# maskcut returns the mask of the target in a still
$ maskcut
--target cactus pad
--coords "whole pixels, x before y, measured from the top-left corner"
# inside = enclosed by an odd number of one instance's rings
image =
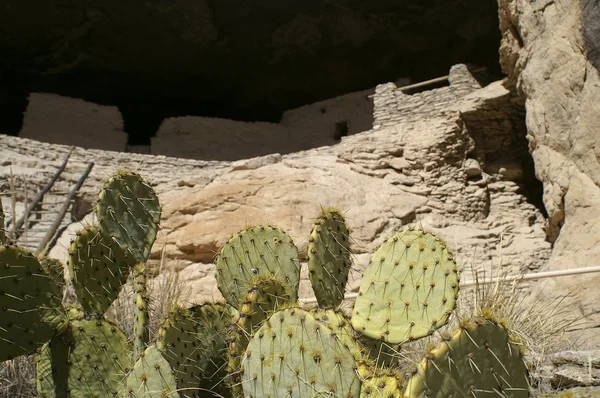
[[[123,388],[123,375],[130,366],[130,361],[128,355],[131,349],[123,332],[111,323],[99,317],[93,317],[88,319],[82,318],[70,320],[67,329],[61,334],[53,337],[47,346],[43,349],[37,364],[38,372],[38,389],[41,395],[61,397],[68,396],[73,398],[82,397],[94,397],[103,398],[109,396],[116,396]],[[59,388],[67,387],[68,395]]]
[[[149,183],[144,180],[136,173],[127,171],[120,171],[107,181],[99,195],[99,200],[97,206],[97,214],[101,229],[109,236],[120,245],[134,258],[136,263],[146,263],[157,234],[161,213],[161,209],[158,198]]]
[[[226,375],[226,357],[227,347],[225,339],[229,335],[233,312],[231,308],[221,304],[207,304],[189,309],[175,308],[168,315],[159,328],[157,345],[173,369],[178,389],[196,389],[200,388],[212,389],[222,383]],[[207,388],[205,383],[211,384]]]
[[[134,298],[135,302],[134,313],[135,318],[134,331],[134,360],[137,360],[144,350],[149,341],[149,324],[148,301],[147,293],[146,268],[144,263],[140,263],[135,266],[133,271],[134,277],[133,285],[134,289]]]
[[[57,286],[44,270],[37,258],[27,251],[21,248],[10,246],[2,246],[0,250],[0,362],[24,355],[30,354],[47,342],[56,331],[64,316],[61,303],[62,294]]]
[[[334,332],[337,338],[351,353],[356,360],[360,359],[364,356],[365,350],[362,345],[362,342],[357,338],[355,333],[350,324],[350,320],[341,309],[316,308],[310,311],[317,321],[323,324]]]
[[[323,307],[336,307],[342,303],[351,265],[349,242],[349,232],[343,216],[337,209],[327,208],[322,210],[315,223],[310,235],[308,247],[308,264],[310,280],[319,305]]]
[[[154,345],[149,345],[136,362],[131,372],[127,377],[124,397],[168,398],[178,398],[176,382],[170,365],[160,352]]]
[[[95,226],[89,226],[79,231],[69,248],[69,258],[68,262],[69,270],[74,289],[85,311],[94,314],[103,314],[117,297],[129,274],[134,263],[132,256],[127,254],[122,248],[103,233],[101,229]]]
[[[360,393],[360,381],[354,369],[354,359],[350,351],[341,344],[333,331],[319,322],[308,312],[298,308],[286,308],[275,313],[253,336],[246,351],[242,364],[244,371],[243,378],[243,389],[246,397],[302,397],[329,396],[349,398],[354,397],[358,398]]]
[[[352,314],[352,325],[356,330],[370,338],[379,339],[392,344],[402,343],[424,337],[447,323],[449,316],[455,308],[459,286],[458,268],[447,248],[445,243],[432,234],[412,227],[386,240],[375,253],[364,274]]]
[[[62,339],[56,339],[43,345],[36,359],[36,385],[38,393],[41,398],[61,398],[67,396],[68,384],[68,359],[69,347],[64,343]]]
[[[228,365],[229,383],[235,395],[242,395],[241,386],[241,373],[239,368],[242,356],[247,347],[249,339],[254,332],[276,309],[289,302],[289,298],[281,281],[273,278],[265,277],[253,281],[250,290],[247,295],[243,300],[239,315],[236,319],[234,325],[231,338],[229,342],[229,361]]]
[[[5,216],[3,211],[2,202],[0,199],[0,245],[5,244],[6,240],[5,225]]]
[[[47,257],[38,258],[42,267],[51,279],[56,285],[59,291],[63,292],[65,288],[64,270],[64,266],[61,261],[53,258]]]
[[[528,372],[518,345],[513,342],[506,328],[492,319],[479,318],[473,321],[462,322],[461,326],[452,337],[442,342],[423,359],[408,384],[405,397],[433,397],[462,396],[485,397],[490,396],[529,397]]]
[[[403,375],[396,370],[391,368],[377,368],[375,364],[362,361],[358,363],[357,370],[362,381],[360,398],[401,398],[403,395]]]
[[[297,248],[290,237],[285,232],[270,226],[247,227],[232,237],[222,248],[216,262],[217,270],[216,277],[219,289],[229,304],[236,308],[240,306],[240,301],[246,296],[252,281],[261,276],[273,277],[281,281],[284,285],[287,293],[293,302],[297,300],[300,277],[300,265]]]

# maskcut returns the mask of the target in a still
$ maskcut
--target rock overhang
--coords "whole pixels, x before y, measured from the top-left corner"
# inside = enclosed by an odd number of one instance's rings
[[[214,0],[169,2],[158,0],[131,3],[109,0],[94,4],[71,1],[39,3],[35,9],[18,0],[5,0],[0,22],[5,33],[0,38],[0,50],[3,55],[0,70],[15,91],[43,91],[81,98],[102,104],[151,110],[160,105],[165,113],[198,114],[235,119],[276,121],[284,110],[406,77],[417,80],[444,75],[452,64],[467,62],[498,69],[497,51],[500,38],[496,1],[407,1],[373,0],[368,2],[352,0],[289,2],[264,1]]]

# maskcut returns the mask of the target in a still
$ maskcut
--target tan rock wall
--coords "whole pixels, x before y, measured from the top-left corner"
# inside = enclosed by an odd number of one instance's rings
[[[548,229],[554,244],[552,256],[545,269],[567,268],[598,265],[600,256],[600,225],[597,221],[600,211],[600,75],[595,64],[600,46],[600,33],[597,20],[587,21],[591,16],[599,14],[597,2],[562,0],[551,1],[499,0],[503,39],[500,52],[503,68],[524,98],[526,104],[528,138],[538,177],[544,184],[544,202],[550,217]],[[597,296],[600,275],[591,275],[546,281],[538,286],[550,295],[568,294],[578,314],[588,317],[589,326],[600,326],[600,301]]]

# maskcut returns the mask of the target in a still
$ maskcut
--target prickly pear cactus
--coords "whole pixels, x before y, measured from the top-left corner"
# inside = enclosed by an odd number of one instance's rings
[[[380,339],[378,340],[372,339],[363,335],[360,340],[365,349],[367,356],[375,362],[379,367],[392,368],[398,366],[401,356],[400,351],[401,349],[399,345],[387,343]]]
[[[91,314],[103,314],[117,297],[135,263],[133,257],[125,251],[99,228],[95,226],[88,226],[77,233],[69,248],[68,265],[72,283],[79,300],[85,311]]]
[[[134,310],[135,321],[134,328],[134,360],[137,360],[146,347],[149,341],[149,323],[148,302],[146,276],[145,272],[146,270],[145,264],[141,263],[136,265],[133,270],[134,278],[133,284],[135,305]]]
[[[155,345],[150,345],[145,350],[135,364],[128,376],[125,385],[125,392],[124,397],[164,398],[178,398],[179,394],[176,391],[177,387],[174,375],[170,365],[160,352]]]
[[[239,316],[235,320],[233,327],[232,336],[229,342],[229,353],[228,368],[229,378],[228,382],[235,396],[243,396],[241,381],[241,369],[239,369],[242,357],[247,347],[249,339],[262,323],[277,309],[284,305],[289,303],[289,297],[282,282],[277,279],[268,277],[263,277],[252,281],[250,290],[247,295],[242,301],[242,305],[239,312]]]
[[[53,258],[47,257],[43,257],[38,259],[42,267],[46,273],[52,280],[56,285],[60,292],[64,292],[65,287],[64,270],[64,266],[61,261]]]
[[[519,346],[511,338],[507,329],[499,322],[490,318],[479,318],[471,321],[464,321],[451,338],[442,342],[426,355],[409,381],[406,390],[405,397],[435,397],[462,396],[485,397],[495,395],[510,397],[529,397],[528,371]]]
[[[48,342],[41,348],[39,353],[36,358],[36,384],[38,393],[41,398],[60,398],[67,397],[69,371],[68,364],[69,346],[64,343],[62,339],[55,339],[52,343]]]
[[[379,247],[365,271],[352,314],[352,325],[359,332],[373,339],[379,339],[392,344],[402,343],[424,337],[447,323],[449,316],[455,308],[459,285],[458,268],[447,248],[445,243],[432,234],[415,228],[410,228],[388,239]]]
[[[360,381],[354,369],[354,358],[350,352],[329,328],[316,320],[310,313],[299,308],[287,308],[275,313],[253,336],[246,351],[242,364],[244,371],[242,380],[245,397],[281,397],[300,398],[322,396],[329,396],[351,398],[360,396]]]
[[[145,263],[156,238],[161,214],[161,209],[158,198],[149,183],[136,173],[129,171],[119,171],[106,182],[104,188],[100,191],[97,207],[97,216],[101,229],[124,249],[134,259],[134,263]]]
[[[188,389],[197,393],[198,389],[211,390],[223,385],[226,376],[227,354],[226,338],[230,332],[231,323],[234,313],[232,309],[220,303],[194,307],[190,309],[174,308],[168,315],[159,328],[157,345],[173,369],[178,389]]]
[[[361,398],[399,398],[403,397],[404,382],[403,381],[403,375],[393,368],[378,368],[376,364],[365,361],[361,361],[357,363],[357,371],[359,374],[362,382],[361,389]]]
[[[118,395],[123,388],[123,373],[132,366],[129,357],[131,349],[123,332],[111,323],[99,317],[71,319],[67,328],[63,333],[53,337],[49,344],[45,346],[37,362],[38,376],[38,391],[42,397],[96,397],[101,398]],[[58,390],[66,386],[67,391]]]
[[[351,262],[349,242],[349,231],[344,218],[340,211],[334,208],[326,208],[321,211],[311,231],[308,247],[308,259],[309,277],[319,305],[323,307],[336,307],[340,305],[344,297],[345,288],[351,266]]]
[[[45,271],[36,257],[24,249],[12,246],[2,246],[0,250],[0,362],[24,355],[30,354],[47,342],[56,332],[63,319],[64,314],[61,303],[62,294],[59,288]]]
[[[365,356],[366,351],[361,340],[359,340],[351,326],[349,317],[340,309],[322,308],[314,308],[309,311],[317,321],[321,323],[333,331],[338,339],[351,353],[356,360],[359,360]]]
[[[5,225],[5,216],[3,211],[2,202],[0,199],[0,245],[5,244],[6,240]]]
[[[300,265],[297,248],[290,237],[285,232],[270,226],[256,226],[245,228],[230,239],[222,248],[217,258],[216,264],[217,270],[216,277],[219,289],[230,305],[236,308],[240,307],[240,302],[246,295],[251,285],[252,281],[259,277],[273,277],[281,281],[284,285],[287,293],[293,301],[297,301],[300,276]]]

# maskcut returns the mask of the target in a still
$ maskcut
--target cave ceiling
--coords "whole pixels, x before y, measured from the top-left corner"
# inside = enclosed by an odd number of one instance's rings
[[[163,103],[185,114],[197,114],[253,120],[277,120],[283,110],[406,77],[416,81],[447,74],[450,65],[463,62],[498,70],[498,45],[500,39],[496,0],[362,0],[251,1],[247,0],[66,0],[40,1],[4,0],[0,14],[0,77],[4,89],[21,92],[43,91],[78,97],[100,103],[124,106]]]

